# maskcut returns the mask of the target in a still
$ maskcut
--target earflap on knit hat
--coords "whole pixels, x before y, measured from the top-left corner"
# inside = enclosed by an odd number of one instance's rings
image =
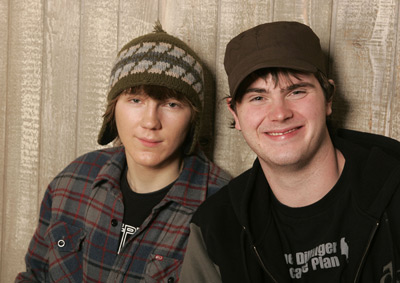
[[[203,63],[204,79],[204,89],[203,110],[200,114],[199,129],[197,138],[200,147],[209,159],[212,160],[213,156],[215,137],[214,132],[216,104],[216,91],[215,80],[213,75],[209,68]]]
[[[193,137],[190,147],[189,154],[193,152],[200,137],[200,133],[201,129],[209,129],[209,126],[200,126],[210,124],[210,122],[203,123],[203,119],[207,120],[210,118],[203,115],[203,104],[205,100],[209,105],[210,95],[214,100],[215,94],[215,90],[213,85],[211,92],[209,86],[205,84],[205,78],[209,76],[209,71],[194,51],[181,40],[166,33],[158,21],[153,32],[134,39],[124,46],[119,52],[111,72],[107,99],[109,103],[122,92],[131,87],[143,85],[154,85],[166,87],[184,94],[199,111],[198,119],[194,123]],[[98,143],[104,145],[114,140],[118,135],[114,119],[104,119],[103,124],[98,137]]]

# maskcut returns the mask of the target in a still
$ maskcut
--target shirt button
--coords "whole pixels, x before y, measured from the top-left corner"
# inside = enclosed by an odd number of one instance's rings
[[[112,219],[111,221],[111,225],[115,227],[116,226],[118,225],[118,221],[116,219]]]
[[[62,239],[57,242],[58,247],[62,248],[63,247],[65,246],[65,241]]]
[[[168,282],[167,280],[168,283],[173,283],[174,282],[174,278],[172,277],[168,278]]]

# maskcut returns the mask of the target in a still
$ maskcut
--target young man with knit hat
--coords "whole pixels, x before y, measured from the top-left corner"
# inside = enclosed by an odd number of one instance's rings
[[[387,137],[346,130],[334,130],[327,126],[327,118],[332,112],[332,99],[334,92],[334,82],[327,77],[325,62],[318,38],[308,26],[295,22],[275,22],[257,26],[242,33],[229,42],[226,49],[224,65],[228,76],[230,96],[227,100],[228,107],[233,116],[235,128],[241,131],[247,143],[257,156],[252,168],[236,178],[200,206],[192,220],[188,247],[181,275],[181,282],[388,282],[400,282],[400,143]]]
[[[69,165],[50,183],[42,202],[39,223],[26,255],[26,271],[19,274],[16,281],[57,282],[177,282],[186,248],[192,214],[205,199],[227,183],[229,176],[207,159],[206,155],[197,147],[199,139],[209,139],[210,125],[203,113],[207,111],[206,107],[211,107],[214,95],[209,73],[197,55],[182,41],[168,34],[157,24],[154,32],[134,39],[122,48],[111,72],[108,96],[108,103],[98,141],[102,146],[114,141],[120,146],[95,151],[79,157]]]

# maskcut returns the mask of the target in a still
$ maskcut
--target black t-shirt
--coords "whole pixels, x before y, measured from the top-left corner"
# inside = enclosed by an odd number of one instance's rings
[[[337,183],[322,199],[315,203],[308,206],[297,208],[289,207],[279,202],[271,192],[272,213],[281,242],[283,253],[290,277],[295,282],[342,282],[349,259],[349,249],[358,250],[363,247],[358,247],[356,242],[349,243],[354,225],[351,221],[352,217],[355,213],[351,204],[351,196],[350,192],[352,184],[349,180],[349,167],[347,162]]]
[[[360,267],[363,270],[358,282],[382,282],[390,277],[393,257],[393,251],[390,244],[384,246],[380,245],[376,246],[373,242],[394,241],[384,233],[374,234],[375,220],[359,208],[360,199],[354,199],[357,195],[353,191],[361,192],[365,189],[365,194],[369,194],[367,184],[362,182],[363,162],[361,158],[361,151],[357,151],[349,144],[344,144],[338,140],[336,145],[344,155],[346,162],[342,173],[338,181],[329,193],[316,203],[305,207],[297,208],[288,207],[279,202],[273,195],[261,170],[260,174],[263,179],[258,181],[262,188],[268,188],[265,193],[269,195],[264,199],[269,199],[271,205],[267,215],[272,215],[272,224],[267,232],[268,237],[264,236],[264,239],[271,239],[273,234],[279,239],[272,241],[264,240],[263,254],[273,266],[275,272],[284,272],[280,267],[286,263],[286,269],[293,282],[348,282],[353,281]],[[382,222],[380,227],[386,224]]]
[[[345,165],[343,172],[336,185],[319,201],[309,206],[298,208],[293,208],[283,205],[272,195],[272,213],[281,242],[285,260],[291,279],[295,282],[341,282],[349,259],[349,234],[354,224],[350,222],[353,217],[349,217],[354,213],[351,203],[350,184],[347,179],[348,171]]]
[[[147,217],[151,214],[153,207],[157,205],[165,196],[168,192],[172,186],[174,182],[162,189],[151,193],[146,193],[142,194],[134,192],[130,187],[127,180],[127,165],[121,177],[120,184],[123,197],[124,209],[124,215],[122,227],[121,232],[121,237],[118,252],[119,253],[121,249],[125,244],[128,239],[138,231],[140,226]]]

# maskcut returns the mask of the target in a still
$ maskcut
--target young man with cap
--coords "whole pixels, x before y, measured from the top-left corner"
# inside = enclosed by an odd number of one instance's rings
[[[181,276],[183,282],[400,282],[400,143],[386,137],[353,131],[339,130],[334,134],[327,127],[327,117],[332,113],[332,97],[334,90],[334,82],[328,79],[319,39],[308,26],[295,22],[275,22],[261,25],[246,31],[231,40],[227,46],[224,62],[230,89],[230,96],[227,100],[229,109],[234,118],[235,128],[241,131],[246,141],[257,156],[252,168],[236,178],[199,207],[192,220],[188,247]]]
[[[195,53],[182,41],[164,32],[159,24],[154,32],[135,39],[125,45],[119,53],[111,73],[108,103],[98,141],[103,146],[117,139],[121,146],[94,151],[78,158],[69,165],[50,183],[42,202],[39,223],[26,255],[26,272],[20,273],[15,281],[58,282],[177,282],[187,243],[190,219],[199,205],[228,181],[228,175],[210,161],[197,146],[202,126],[203,101],[210,101],[213,87],[206,87],[207,69]]]

